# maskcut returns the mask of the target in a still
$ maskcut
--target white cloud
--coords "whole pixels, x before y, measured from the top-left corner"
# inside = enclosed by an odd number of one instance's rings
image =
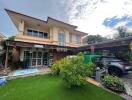
[[[68,5],[69,5],[68,8],[70,9],[68,15],[69,13],[69,19],[70,23],[77,25],[79,30],[90,33],[91,34],[99,34],[105,36],[112,34],[116,32],[117,31],[113,29],[105,26],[103,25],[103,21],[107,18],[111,18],[115,16],[118,18],[120,18],[127,15],[128,16],[132,16],[132,0],[69,0]],[[120,23],[117,25],[122,25],[126,22],[122,23],[124,22]]]
[[[127,21],[123,21],[118,23],[116,23],[118,24],[113,27],[116,29],[121,26],[125,26],[127,23]]]

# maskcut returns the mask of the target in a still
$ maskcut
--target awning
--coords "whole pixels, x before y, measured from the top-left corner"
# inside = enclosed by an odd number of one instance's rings
[[[63,46],[55,45],[50,45],[44,44],[46,45],[42,44],[31,43],[18,41],[7,40],[6,43],[7,46],[18,47],[24,47],[33,48],[37,48],[50,49],[63,50],[61,49],[69,50],[73,51],[74,49],[74,51],[78,48],[74,47]]]

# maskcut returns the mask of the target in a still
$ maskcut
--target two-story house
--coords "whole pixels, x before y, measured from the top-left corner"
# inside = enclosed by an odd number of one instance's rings
[[[16,27],[18,31],[14,41],[7,41],[7,46],[12,46],[14,47],[15,55],[16,59],[20,59],[22,61],[26,61],[27,65],[30,67],[43,67],[50,66],[53,62],[66,56],[66,55],[74,53],[78,47],[82,45],[82,41],[81,39],[82,37],[87,35],[87,33],[81,32],[76,30],[77,26],[71,25],[55,19],[49,17],[48,16],[47,21],[42,20],[29,16],[16,12],[9,10],[6,9],[6,11],[14,24]]]

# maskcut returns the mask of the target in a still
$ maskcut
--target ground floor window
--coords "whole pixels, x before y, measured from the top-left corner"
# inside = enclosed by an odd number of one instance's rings
[[[48,66],[51,66],[53,62],[53,54],[48,52],[38,51],[24,51],[24,59],[26,66],[30,67],[28,66],[33,67]]]

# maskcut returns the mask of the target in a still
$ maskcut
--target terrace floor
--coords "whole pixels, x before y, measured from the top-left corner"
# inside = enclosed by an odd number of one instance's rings
[[[1,76],[0,78],[6,78],[8,80],[17,78],[22,77],[32,76],[37,75],[50,73],[51,69],[49,68],[30,68],[28,69],[21,69],[12,71],[6,76]]]

